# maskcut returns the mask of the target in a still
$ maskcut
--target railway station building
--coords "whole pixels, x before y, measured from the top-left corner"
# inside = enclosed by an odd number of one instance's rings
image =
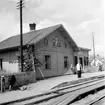
[[[42,78],[42,74],[40,73],[42,72],[45,77],[49,77],[62,75],[70,69],[70,65],[73,64],[74,66],[78,63],[77,62],[79,58],[81,63],[84,67],[87,66],[88,66],[89,59],[89,53],[90,49],[79,47],[78,46],[71,36],[66,30],[63,26],[62,24],[55,25],[50,27],[37,30],[35,29],[36,25],[35,23],[29,25],[30,27],[30,32],[26,33],[23,34],[23,46],[26,46],[27,44],[27,43],[35,46],[35,51],[36,57],[43,65],[42,69],[41,70],[41,72],[39,70],[35,69],[36,74],[36,78]],[[18,49],[20,45],[20,35],[15,35],[17,36],[13,36],[1,42],[0,43],[0,70],[4,70],[8,72],[20,72],[19,68],[19,64],[18,59],[19,58],[18,51],[19,53]]]

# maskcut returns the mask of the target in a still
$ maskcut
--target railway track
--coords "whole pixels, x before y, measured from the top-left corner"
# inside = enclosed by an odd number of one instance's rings
[[[89,85],[84,87],[79,87],[81,88],[76,89],[73,91],[69,91],[64,95],[60,97],[53,99],[49,100],[49,101],[37,104],[38,105],[69,105],[74,102],[81,99],[82,98],[86,96],[86,93],[88,96],[89,92],[91,92],[89,93],[95,92],[97,88],[102,87],[105,80],[102,81],[104,82],[101,81],[97,83],[93,84],[95,85],[91,84],[89,87]]]
[[[87,105],[101,105],[97,103],[101,103],[99,102],[104,99],[105,101],[105,95],[102,96],[94,100]]]
[[[90,94],[87,96],[83,98],[82,99],[75,102],[69,105],[105,105],[105,87],[102,88],[99,88],[96,93],[92,94]]]
[[[52,90],[44,94],[30,98],[30,99],[20,101],[12,103],[6,103],[9,105],[69,105],[82,97],[83,97],[90,92],[91,92],[95,91],[93,92],[97,91],[95,90],[101,87],[105,86],[105,78],[103,75],[101,78],[101,76],[97,78],[95,78],[95,79],[80,83],[73,85],[62,87],[61,87],[57,89]],[[90,105],[92,105],[91,103]]]

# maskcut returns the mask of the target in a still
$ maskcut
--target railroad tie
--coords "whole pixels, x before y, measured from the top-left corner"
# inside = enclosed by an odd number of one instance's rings
[[[52,100],[52,102],[47,105],[61,105],[59,104],[63,105],[65,104],[61,104],[64,102],[68,100],[69,100],[70,103],[70,99],[73,99],[71,98],[75,95],[74,94],[68,93],[64,95],[60,97],[59,96],[56,100]]]
[[[38,104],[39,105],[58,105],[59,102],[61,102],[61,100],[65,99],[69,96],[68,92],[67,94],[65,94],[56,98],[50,100],[44,103]]]

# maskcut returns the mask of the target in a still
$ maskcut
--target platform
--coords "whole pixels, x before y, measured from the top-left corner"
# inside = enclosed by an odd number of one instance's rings
[[[20,90],[11,91],[7,91],[3,93],[0,93],[0,105],[7,102],[12,101],[10,102],[17,100],[17,101],[23,98],[27,98],[41,94],[45,93],[45,92],[49,91],[54,87],[55,87],[60,84],[64,82],[68,82],[77,80],[81,81],[79,80],[89,78],[96,76],[103,75],[105,75],[105,71],[101,72],[87,73],[83,73],[82,76],[83,77],[78,79],[77,75],[68,75],[56,77],[50,78],[45,80],[41,80],[35,83],[27,85],[28,88],[25,90],[24,91]]]

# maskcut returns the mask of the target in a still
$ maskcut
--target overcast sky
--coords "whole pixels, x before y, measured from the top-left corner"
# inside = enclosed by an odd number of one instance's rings
[[[29,31],[29,27],[28,24],[31,23],[35,22],[37,25],[37,29],[50,26],[57,24],[62,23],[66,29],[70,34],[74,40],[78,45],[79,46],[88,48],[92,49],[92,32],[94,32],[95,40],[95,44],[96,54],[104,55],[104,31],[104,0],[24,0],[25,2],[25,8],[23,8],[23,22],[24,32],[28,32]],[[19,10],[16,9],[16,3],[20,0],[0,0],[0,41],[1,41],[9,37],[14,35],[19,34]]]

